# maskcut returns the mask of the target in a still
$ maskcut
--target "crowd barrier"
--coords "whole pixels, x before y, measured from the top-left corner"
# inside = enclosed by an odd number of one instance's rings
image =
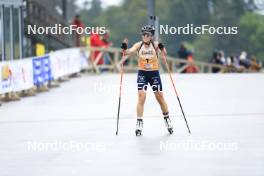
[[[16,92],[30,89],[36,86],[40,86],[49,82],[53,80],[56,80],[62,77],[77,73],[84,69],[88,67],[88,63],[87,59],[89,56],[88,50],[84,50],[79,48],[70,48],[52,52],[44,56],[27,58],[18,60],[0,62],[0,94],[3,94],[11,92]]]

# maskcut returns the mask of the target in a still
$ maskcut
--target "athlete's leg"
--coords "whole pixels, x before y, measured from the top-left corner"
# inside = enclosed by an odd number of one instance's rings
[[[138,90],[138,96],[137,111],[137,116],[138,118],[142,118],[143,117],[144,107],[145,102],[146,98],[146,92],[143,90]]]
[[[143,117],[144,105],[146,97],[146,92],[143,90],[138,90],[138,96],[137,111],[137,116],[136,131],[135,129],[136,136],[140,136],[142,134],[143,124]]]
[[[174,133],[173,132],[173,126],[171,121],[169,117],[169,114],[168,107],[163,95],[163,92],[157,91],[158,92],[154,92],[155,96],[157,100],[160,105],[163,115],[164,121],[165,121],[165,125],[170,134]]]
[[[137,118],[136,131],[136,136],[141,135],[143,127],[143,119],[144,105],[146,97],[146,92],[148,83],[146,77],[146,73],[144,71],[140,70],[138,72],[137,84],[138,88],[138,94],[137,111]]]
[[[151,81],[152,89],[159,104],[163,115],[166,127],[171,135],[173,132],[173,127],[171,121],[169,117],[169,113],[167,104],[164,98],[162,90],[162,85],[159,73],[158,72],[154,72],[155,76],[152,77]]]
[[[147,81],[146,72],[145,72],[141,70],[139,70],[138,73],[137,80],[138,94],[137,111],[137,117],[138,119],[142,119],[144,110],[144,105],[146,97],[146,92],[148,83]]]
[[[154,92],[156,99],[158,102],[163,113],[164,115],[164,113],[168,113],[168,107],[163,95],[163,92],[159,91],[155,91],[157,92]]]
[[[155,95],[156,99],[157,100],[159,104],[163,114],[166,113],[168,113],[168,107],[163,95],[162,88],[162,84],[160,76],[159,71],[155,71],[151,72],[148,73],[151,73],[151,78],[149,80],[150,84]]]

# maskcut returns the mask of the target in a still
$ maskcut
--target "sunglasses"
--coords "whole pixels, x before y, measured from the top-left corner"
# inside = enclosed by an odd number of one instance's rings
[[[148,37],[152,37],[152,35],[148,33],[143,33],[142,36],[143,36],[146,37],[144,36]]]

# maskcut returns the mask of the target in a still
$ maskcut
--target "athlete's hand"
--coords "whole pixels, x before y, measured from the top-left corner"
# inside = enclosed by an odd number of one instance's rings
[[[125,50],[127,49],[127,43],[123,42],[121,46],[122,49]]]
[[[128,46],[128,38],[124,38],[123,42],[122,43],[121,47],[123,50],[127,50]]]
[[[158,46],[161,51],[164,49],[164,45],[161,43],[159,43]]]
[[[159,42],[158,47],[162,53],[162,55],[166,55],[166,53],[167,55],[166,50],[163,44],[161,42],[160,44]]]

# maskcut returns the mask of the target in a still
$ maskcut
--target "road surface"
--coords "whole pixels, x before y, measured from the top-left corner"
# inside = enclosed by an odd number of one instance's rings
[[[205,176],[264,176],[264,108],[263,104],[264,96],[264,74],[213,74],[173,75],[192,134],[188,133],[169,79],[168,75],[164,74],[162,76],[165,97],[168,103],[175,130],[173,135],[169,135],[165,128],[158,105],[151,91],[148,92],[145,110],[143,136],[137,138],[134,133],[136,119],[135,107],[137,99],[136,78],[136,74],[125,74],[122,98],[119,135],[115,136],[117,106],[118,102],[119,74],[107,74],[97,75],[87,74],[79,78],[75,78],[61,84],[60,88],[54,88],[47,92],[37,94],[37,96],[24,98],[20,101],[3,104],[0,108],[0,176],[54,176],[121,175],[154,176],[158,175]]]

